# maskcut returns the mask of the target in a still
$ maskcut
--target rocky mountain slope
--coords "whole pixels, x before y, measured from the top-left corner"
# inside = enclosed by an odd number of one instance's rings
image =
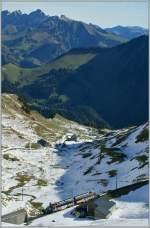
[[[148,123],[142,125],[118,130],[112,130],[104,129],[100,131],[93,128],[87,127],[68,120],[58,115],[51,119],[46,119],[36,112],[29,110],[27,105],[19,98],[15,95],[11,94],[2,94],[2,154],[3,158],[2,163],[2,213],[4,214],[17,208],[26,206],[31,213],[38,213],[42,208],[47,206],[51,200],[52,203],[74,195],[90,191],[94,191],[99,193],[108,190],[116,188],[116,175],[118,187],[134,182],[138,179],[142,179],[148,176]],[[146,204],[137,204],[138,210],[146,214],[147,209]],[[118,202],[118,210],[121,209],[124,204]],[[136,216],[132,209],[132,216]],[[128,203],[130,209],[132,205]],[[66,218],[62,217],[63,221]]]
[[[114,46],[125,41],[118,36],[114,34],[108,32],[99,27],[92,24],[87,24],[83,22],[79,21],[72,20],[68,18],[63,15],[61,17],[55,16],[48,16],[44,14],[41,10],[37,10],[29,14],[25,14],[20,11],[15,11],[11,13],[7,11],[2,11],[2,64],[13,63],[23,67],[35,67],[48,62],[73,48],[81,48],[98,47],[96,46],[105,47],[109,47]]]

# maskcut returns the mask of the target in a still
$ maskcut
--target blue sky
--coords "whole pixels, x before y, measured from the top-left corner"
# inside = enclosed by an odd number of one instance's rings
[[[59,16],[63,14],[72,19],[84,21],[84,22],[96,24],[103,28],[108,27],[112,27],[117,25],[130,26],[137,26],[148,27],[148,1],[144,0],[146,1],[140,2],[95,2],[91,3],[75,2],[54,2],[21,2],[7,2],[3,3],[3,10],[10,10],[8,11],[20,10],[25,13],[29,13],[37,9],[41,9],[45,13],[50,16],[57,15]]]

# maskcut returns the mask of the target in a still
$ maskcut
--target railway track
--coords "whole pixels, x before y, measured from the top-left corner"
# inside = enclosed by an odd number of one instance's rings
[[[96,193],[92,192],[88,192],[88,193],[81,194],[73,198],[69,198],[65,200],[60,201],[55,203],[50,204],[45,210],[45,214],[54,213],[65,209],[73,206],[78,205],[82,203],[84,203],[92,199],[94,199],[98,197]]]
[[[109,191],[98,194],[97,194],[94,192],[89,192],[82,194],[78,195],[75,197],[64,200],[54,203],[50,203],[50,205],[45,209],[44,209],[42,213],[37,216],[31,217],[28,215],[26,216],[26,210],[27,209],[23,208],[18,211],[15,211],[9,214],[7,214],[2,217],[2,221],[5,222],[13,223],[18,224],[22,222],[26,219],[26,224],[30,224],[33,220],[43,217],[49,214],[64,210],[67,208],[84,203],[88,202],[90,200],[95,199],[101,197],[105,195],[114,198],[127,194],[131,191],[133,191],[149,183],[149,180],[147,176],[145,179],[141,180],[139,180],[135,183],[134,183],[121,187],[117,189],[109,190]]]
[[[57,212],[73,206],[88,202],[90,200],[95,199],[101,197],[105,195],[112,195],[120,197],[119,196],[119,195],[126,194],[131,191],[136,189],[149,183],[149,179],[147,178],[146,178],[142,180],[138,180],[134,183],[124,186],[121,187],[117,189],[109,190],[109,191],[98,194],[97,194],[94,192],[89,192],[82,194],[78,195],[75,197],[64,200],[54,203],[50,203],[50,205],[44,210],[44,214],[49,214]]]

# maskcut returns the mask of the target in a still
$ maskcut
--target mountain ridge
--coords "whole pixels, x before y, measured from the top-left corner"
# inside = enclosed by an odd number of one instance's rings
[[[82,47],[86,47],[109,46],[111,47],[123,42],[124,40],[114,34],[110,34],[103,29],[97,26],[91,24],[87,24],[83,22],[69,19],[64,16],[48,16],[41,12],[37,10],[29,14],[23,14],[19,12],[11,13],[7,11],[2,11],[2,54],[3,52],[2,60],[2,64],[6,64],[10,62],[22,67],[37,67],[42,64],[52,60],[57,57],[73,48]]]

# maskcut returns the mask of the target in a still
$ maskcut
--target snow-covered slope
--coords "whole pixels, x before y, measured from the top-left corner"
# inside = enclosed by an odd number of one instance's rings
[[[51,201],[56,201],[62,199],[62,186],[60,186],[60,179],[71,166],[72,160],[67,158],[71,158],[76,150],[73,150],[81,143],[85,141],[93,141],[96,136],[96,131],[90,128],[85,127],[67,120],[59,116],[57,116],[53,119],[48,120],[44,118],[36,112],[29,113],[23,112],[23,104],[19,101],[17,96],[5,94],[2,97],[2,150],[3,148],[2,191],[3,213],[5,213],[15,209],[18,207],[23,206],[28,202],[29,206],[34,206],[34,208],[40,208],[41,205],[46,206]],[[70,148],[65,157],[65,162],[62,162],[62,155],[57,147],[57,144],[62,143],[70,136],[75,134],[78,136],[77,141],[70,142]],[[46,141],[48,145],[45,147],[36,142],[41,139]],[[24,196],[22,200],[22,188]],[[68,194],[72,194],[68,188]],[[64,198],[65,196],[65,190],[64,192]],[[39,203],[34,203],[35,201]]]
[[[116,188],[116,179],[118,188],[134,182],[138,178],[143,178],[148,176],[148,123],[139,126],[126,129],[116,130],[115,131],[106,129],[99,131],[76,123],[65,119],[58,115],[52,119],[46,119],[36,112],[28,112],[24,104],[17,96],[10,94],[4,94],[2,97],[2,147],[3,151],[2,172],[2,201],[3,205],[2,212],[4,214],[20,207],[27,206],[31,212],[38,212],[42,207],[46,207],[51,202],[55,202],[65,198],[89,191],[94,191],[99,193],[108,190]],[[119,211],[117,217],[122,218]],[[144,201],[143,208],[145,207]]]

